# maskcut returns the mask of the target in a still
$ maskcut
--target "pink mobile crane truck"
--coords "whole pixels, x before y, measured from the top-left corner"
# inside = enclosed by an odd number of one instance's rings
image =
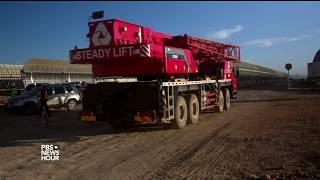
[[[92,64],[93,77],[135,77],[137,81],[129,82],[103,82],[88,85],[83,94],[83,110],[79,113],[82,121],[110,120],[114,125],[145,124],[171,124],[177,128],[184,128],[187,123],[196,124],[199,119],[199,111],[214,110],[221,112],[230,108],[230,98],[236,98],[238,88],[237,77],[240,69],[232,66],[234,62],[240,61],[240,46],[227,44],[194,37],[187,35],[175,36],[154,31],[150,28],[130,23],[117,19],[103,20],[103,11],[93,13],[88,23],[89,29],[87,36],[90,40],[89,48],[70,50],[70,63]]]

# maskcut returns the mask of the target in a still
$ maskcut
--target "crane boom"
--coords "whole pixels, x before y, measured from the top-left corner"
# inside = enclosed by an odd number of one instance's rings
[[[198,57],[200,59],[208,59],[208,57],[213,58],[218,61],[240,61],[240,46],[223,43],[218,42],[199,38],[197,38],[186,34],[182,36],[176,36],[172,37],[172,45],[177,47],[184,48],[192,50],[194,56]]]

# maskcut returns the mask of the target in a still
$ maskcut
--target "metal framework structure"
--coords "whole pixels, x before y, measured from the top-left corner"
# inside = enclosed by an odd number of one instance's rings
[[[223,80],[207,80],[195,81],[175,82],[162,82],[163,92],[162,92],[165,98],[166,97],[165,109],[164,114],[165,114],[162,120],[163,123],[167,123],[174,119],[174,113],[175,115],[174,108],[174,104],[175,100],[174,99],[176,90],[177,91],[184,91],[200,89],[201,91],[200,107],[202,111],[203,110],[209,107],[205,103],[204,96],[208,95],[205,90],[205,86],[210,84],[216,87],[222,86],[221,85],[226,86],[231,84],[231,80],[221,79]]]
[[[23,67],[23,65],[6,64],[0,64],[0,80],[17,80],[21,79],[21,71]]]
[[[173,39],[173,43],[174,45],[179,47],[193,50],[193,52],[197,58],[198,59],[202,60],[203,59],[205,60],[212,59],[223,62],[224,61],[240,61],[240,46],[212,41],[204,39],[193,37],[186,34],[183,36],[174,36]]]

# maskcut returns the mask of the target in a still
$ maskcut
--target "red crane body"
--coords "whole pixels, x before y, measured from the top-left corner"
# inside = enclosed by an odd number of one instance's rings
[[[186,35],[175,36],[154,31],[150,28],[145,27],[115,19],[105,20],[94,19],[88,23],[89,29],[87,36],[90,40],[89,48],[70,50],[70,63],[92,64],[93,76],[105,78],[130,77],[138,78],[131,82],[101,82],[87,85],[83,94],[83,110],[79,118],[84,121],[93,121],[109,117],[123,115],[127,117],[133,117],[135,123],[141,124],[146,123],[172,123],[179,128],[183,128],[188,120],[195,124],[198,120],[200,111],[211,110],[221,112],[230,108],[230,99],[236,98],[238,87],[236,69],[232,67],[233,62],[240,61],[240,46],[222,43]],[[92,17],[101,17],[101,12],[94,12]]]
[[[92,21],[88,23],[89,28],[89,32],[87,36],[90,40],[89,48],[81,49],[75,49],[70,51],[70,63],[92,64],[93,72],[93,76],[106,77],[112,76],[159,77],[165,77],[185,75],[210,75],[223,74],[220,79],[232,79],[234,88],[237,88],[237,83],[232,72],[232,62],[236,61],[240,61],[240,47],[236,45],[227,44],[194,37],[187,35],[179,36],[175,36],[154,31],[149,28],[126,22],[116,19],[109,19],[111,20]]]

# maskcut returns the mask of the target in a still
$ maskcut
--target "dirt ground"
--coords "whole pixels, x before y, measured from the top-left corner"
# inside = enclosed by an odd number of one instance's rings
[[[294,93],[289,93],[284,90],[285,85],[275,85],[263,88],[243,90],[239,92],[238,99],[232,102],[230,111],[220,113],[205,113],[201,114],[199,123],[180,130],[157,127],[143,127],[124,130],[114,130],[107,122],[85,123],[78,121],[78,112],[53,112],[48,129],[40,126],[40,117],[17,115],[1,109],[0,118],[0,179],[110,179],[320,179],[320,94]],[[59,145],[60,161],[40,161],[40,150],[41,144],[52,144]]]

